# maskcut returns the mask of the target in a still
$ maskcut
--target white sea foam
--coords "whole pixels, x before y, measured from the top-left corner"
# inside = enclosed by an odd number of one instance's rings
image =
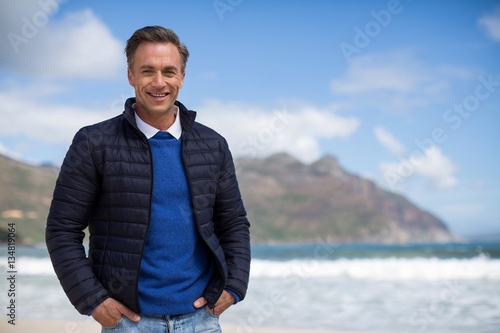
[[[491,259],[483,255],[468,259],[409,258],[381,258],[359,259],[315,260],[297,260],[279,261],[256,259],[252,259],[251,270],[251,278],[258,278],[265,277],[270,278],[283,278],[289,276],[296,276],[306,278],[342,278],[389,281],[423,280],[427,281],[450,280],[500,280],[500,259]],[[46,257],[41,258],[33,257],[19,257],[16,262],[16,269],[19,275],[39,275],[46,276],[55,275],[50,259]],[[7,257],[0,257],[0,271],[7,271]]]
[[[500,259],[480,255],[469,259],[409,257],[308,260],[304,259],[276,260],[253,259],[249,289],[245,300],[223,315],[227,325],[251,327],[259,326],[268,327],[308,327],[314,329],[348,330],[357,331],[449,333],[497,332],[500,321]],[[17,281],[19,313],[23,318],[58,319],[79,318],[78,314],[68,300],[55,275],[49,257],[35,251],[33,256],[18,252],[15,265]],[[0,275],[9,270],[5,254],[0,260]],[[8,279],[0,279],[0,290],[7,290]]]
[[[253,259],[251,269],[251,276],[255,278],[262,277],[279,277],[294,276],[309,278],[344,278],[389,281],[424,280],[426,281],[441,280],[500,280],[500,259],[490,259],[484,255],[469,259],[408,258],[341,259],[329,261],[307,260],[273,261]]]
[[[15,260],[14,269],[18,274],[23,275],[55,275],[51,261],[48,257],[20,257]],[[0,271],[4,271],[13,270],[10,268],[8,268],[7,257],[0,257]]]
[[[250,288],[245,301],[226,313],[224,319],[229,325],[250,327],[259,326],[281,326],[300,327],[305,324],[315,329],[366,331],[444,333],[497,332],[491,327],[498,327],[500,306],[499,284],[500,280],[500,259],[492,259],[486,256],[479,256],[469,259],[405,258],[380,258],[317,260],[290,260],[284,261],[253,259],[252,263]],[[19,256],[16,260],[17,281],[19,312],[24,318],[59,319],[78,318],[78,314],[70,304],[54,273],[50,259],[46,257]],[[0,257],[0,273],[7,271],[6,257]],[[8,281],[4,278],[0,283],[0,289],[6,290]]]

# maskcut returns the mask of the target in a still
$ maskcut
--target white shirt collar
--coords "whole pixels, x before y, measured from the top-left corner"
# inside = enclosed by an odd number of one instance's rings
[[[135,111],[135,118],[137,126],[142,133],[149,139],[158,133],[160,130],[150,125],[145,122],[138,116]],[[173,124],[166,131],[178,140],[180,139],[182,132],[179,113],[179,108],[174,104],[175,112],[175,119]],[[134,111],[135,109],[135,103],[134,105]]]

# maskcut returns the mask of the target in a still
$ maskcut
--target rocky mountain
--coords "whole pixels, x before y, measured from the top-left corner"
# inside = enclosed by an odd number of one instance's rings
[[[423,242],[444,242],[456,239],[449,231],[444,223],[433,215],[418,208],[403,196],[380,189],[371,181],[349,173],[342,168],[334,157],[327,156],[310,165],[306,165],[286,154],[279,154],[263,159],[236,160],[238,177],[245,204],[252,224],[251,230],[253,242],[302,242],[320,239],[335,242],[382,242],[386,243]],[[35,166],[22,163],[0,155],[0,236],[5,233],[8,223],[16,223],[17,238],[26,242],[43,242],[45,223],[58,170],[51,166]]]
[[[52,166],[36,166],[23,163],[1,155],[0,156],[0,236],[5,233],[8,223],[15,223],[16,229],[16,241],[33,242],[41,242],[44,238],[44,230],[49,206],[52,198],[52,194],[59,169]],[[3,236],[0,242],[6,238]]]
[[[252,223],[252,239],[257,242],[282,241],[305,241],[320,238],[334,242],[374,242],[395,243],[418,242],[445,242],[457,239],[440,219],[430,213],[420,209],[403,196],[383,190],[370,180],[354,175],[344,170],[333,156],[326,156],[311,165],[305,165],[288,154],[277,154],[264,159],[237,160],[238,177],[245,205]]]

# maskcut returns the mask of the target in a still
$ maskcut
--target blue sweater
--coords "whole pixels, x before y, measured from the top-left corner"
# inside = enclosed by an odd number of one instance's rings
[[[153,188],[150,223],[140,270],[139,287],[139,298],[142,314],[151,315],[175,315],[189,313],[196,310],[192,303],[202,295],[212,275],[213,265],[209,250],[199,235],[194,218],[190,194],[181,154],[182,139],[177,140],[167,132],[159,132],[149,140],[153,159]]]

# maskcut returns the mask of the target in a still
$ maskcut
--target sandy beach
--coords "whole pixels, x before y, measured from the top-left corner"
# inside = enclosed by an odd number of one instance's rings
[[[5,319],[0,322],[0,332],[7,333],[90,333],[100,333],[100,325],[88,317],[88,320],[63,321],[53,320],[16,320],[16,324],[15,326],[8,323]],[[301,329],[279,328],[259,328],[222,326],[222,331],[225,333],[304,333],[312,332],[321,333],[355,333],[352,331],[331,331],[315,330]]]

